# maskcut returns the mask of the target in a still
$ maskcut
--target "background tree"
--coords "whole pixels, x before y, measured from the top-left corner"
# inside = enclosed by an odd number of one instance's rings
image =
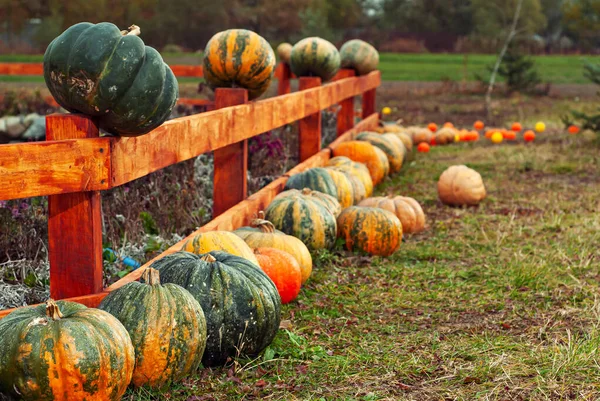
[[[600,38],[598,34],[600,30],[600,0],[565,0],[562,7],[563,17],[563,22],[568,34],[576,40],[581,45],[584,50],[590,50],[594,47],[600,45]]]

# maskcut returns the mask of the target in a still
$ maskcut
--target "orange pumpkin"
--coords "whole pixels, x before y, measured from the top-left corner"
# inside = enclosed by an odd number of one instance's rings
[[[438,129],[437,124],[436,124],[432,122],[428,124],[428,128],[431,132],[435,133]]]
[[[386,170],[389,170],[389,164],[384,152],[380,151],[385,159],[385,164],[377,151],[378,148],[367,142],[361,141],[348,141],[340,144],[333,149],[333,156],[345,156],[354,161],[364,163],[368,169],[373,182],[375,185],[381,182],[386,177]]]
[[[486,190],[481,175],[474,170],[463,165],[456,165],[450,167],[443,172],[438,182],[438,194],[441,201],[446,204],[458,206],[465,205],[477,205],[486,195]]]
[[[526,142],[530,142],[534,140],[536,136],[533,130],[528,130],[524,133],[523,137]]]
[[[417,201],[412,198],[399,196],[390,196],[386,197],[374,197],[363,200],[358,206],[375,207],[390,211],[396,215],[401,220],[403,232],[408,233],[416,233],[422,231],[425,225],[425,218],[423,210]]]
[[[382,256],[389,256],[398,250],[401,244],[402,238],[402,225],[398,217],[389,211],[377,208],[358,206],[353,206],[344,210],[337,219],[338,229],[338,237],[345,241],[345,248],[350,251],[359,250],[370,254]]]
[[[483,121],[478,120],[474,123],[473,127],[477,130],[481,130],[485,127],[485,123],[484,125]]]
[[[274,283],[278,291],[283,305],[296,299],[300,291],[301,285],[301,272],[300,267],[296,259],[290,253],[274,248],[255,248],[254,252],[260,267]]]
[[[421,153],[428,153],[430,150],[430,145],[424,142],[423,142],[419,144],[417,148],[417,151]]]
[[[516,138],[516,132],[514,131],[505,131],[501,134],[503,134],[503,138],[507,140],[515,140]]]
[[[571,134],[578,134],[580,130],[580,128],[578,126],[574,125],[570,125],[568,128],[568,132]]]
[[[520,132],[522,129],[522,125],[518,122],[514,122],[511,127],[511,131],[516,132]]]

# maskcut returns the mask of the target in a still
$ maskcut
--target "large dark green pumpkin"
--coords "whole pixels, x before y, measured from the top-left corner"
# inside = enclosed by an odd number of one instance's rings
[[[89,308],[74,302],[49,300],[46,305],[34,306],[18,309],[0,320],[0,395],[12,395],[23,401],[88,401],[92,400],[119,401],[130,383],[134,367],[134,349],[125,327],[115,318],[107,312],[97,309]]]
[[[154,262],[151,267],[159,271],[162,281],[180,285],[190,292],[203,308],[207,323],[207,342],[202,362],[204,366],[215,366],[225,364],[229,358],[240,356],[255,356],[263,350],[272,342],[279,328],[281,307],[281,300],[275,285],[259,267],[246,259],[219,251],[213,251],[203,255],[197,255],[182,251],[164,257]]]
[[[323,81],[327,81],[333,78],[340,68],[340,55],[336,47],[331,43],[326,40],[316,37],[310,37],[302,40],[297,43],[292,47],[290,67],[293,73],[297,76],[313,76],[320,77]]]
[[[206,343],[206,322],[202,308],[190,293],[180,286],[170,283],[161,285],[158,271],[148,267],[144,272],[142,278],[144,282],[132,282],[110,293],[101,303],[99,308],[108,312],[117,318],[126,328],[131,338],[135,351],[136,360],[132,383],[136,386],[146,386],[158,388],[180,380],[196,371],[200,364]]]
[[[358,75],[365,75],[377,69],[379,61],[379,55],[377,51],[373,46],[366,42],[358,39],[354,39],[347,42],[340,48],[341,68],[347,68],[354,69]]]
[[[338,196],[337,188],[335,182],[325,169],[320,167],[311,168],[303,172],[292,175],[287,181],[285,187],[286,190],[293,189],[303,190],[304,188],[308,188],[312,190],[321,192],[337,198]]]
[[[281,193],[274,198],[265,211],[266,219],[272,222],[273,226],[286,234],[299,238],[310,250],[331,249],[335,243],[337,228],[335,211],[329,206],[308,191],[289,190]],[[334,201],[335,199],[329,195]]]
[[[178,83],[170,68],[164,63],[159,53],[154,49],[145,45],[139,37],[126,31],[122,32],[113,24],[104,22],[97,24],[84,22],[72,26],[51,42],[44,55],[44,79],[49,90],[59,104],[72,113],[82,113],[96,118],[100,127],[111,133],[123,136],[137,136],[148,132],[162,124],[169,116],[178,96]]]

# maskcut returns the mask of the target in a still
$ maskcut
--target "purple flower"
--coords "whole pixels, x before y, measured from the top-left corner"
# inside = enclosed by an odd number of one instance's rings
[[[12,214],[13,218],[19,217],[20,215],[19,209],[15,207],[15,208],[12,209]]]
[[[22,210],[27,210],[29,207],[29,205],[25,202],[21,202],[20,206]]]
[[[123,190],[125,192],[123,193],[128,193],[130,190],[129,186],[125,186]]]
[[[7,201],[3,200],[1,200],[0,203],[0,208],[6,208],[7,204]]]

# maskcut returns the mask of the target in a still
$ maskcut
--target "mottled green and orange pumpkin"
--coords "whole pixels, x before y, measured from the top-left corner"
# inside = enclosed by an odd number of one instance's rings
[[[310,194],[304,194],[300,191],[294,190],[290,190],[294,192],[287,191],[283,192],[275,197],[265,211],[266,219],[272,222],[275,227],[285,233],[298,238],[307,246],[309,250],[330,249],[335,243],[337,229],[336,220],[334,215],[321,200],[316,199]]]
[[[353,198],[351,206],[352,205],[356,204],[366,198],[366,190],[365,185],[361,179],[357,176],[352,174],[348,169],[340,168],[333,166],[324,167],[329,171],[333,172],[332,177],[336,174],[339,173],[343,174],[347,179],[350,184],[352,191]],[[372,181],[369,176],[367,170],[367,174],[372,186]],[[351,205],[344,206],[344,208],[350,206]]]
[[[139,37],[140,28],[134,25],[125,31],[119,30],[114,24],[105,22],[95,24],[83,22],[72,26],[51,42],[45,52],[43,64],[45,82],[50,92],[60,106],[73,113],[81,113],[94,117],[101,128],[111,133],[122,136],[137,136],[148,132],[162,124],[169,116],[177,100],[178,94],[178,83],[170,68],[164,63],[160,54],[154,49],[145,45]]]
[[[284,190],[293,189],[301,190],[305,188],[308,188],[312,190],[321,192],[332,196],[337,197],[338,193],[335,182],[325,169],[320,167],[315,167],[293,175],[288,179],[285,186]]]
[[[274,248],[255,248],[254,252],[261,268],[269,277],[274,283],[280,295],[282,304],[286,304],[297,298],[301,288],[301,271],[297,261],[292,255],[284,251]]]
[[[198,233],[184,243],[181,250],[197,254],[204,254],[211,251],[223,251],[237,256],[244,257],[256,265],[258,265],[258,263],[251,248],[241,239],[233,233],[226,231],[210,231],[208,232]]]
[[[355,162],[346,156],[337,156],[332,158],[328,162],[328,167],[344,172],[360,180],[365,189],[365,196],[367,197],[372,196],[374,184],[369,171],[365,164],[359,162]]]
[[[206,344],[206,321],[202,308],[190,293],[178,285],[168,283],[161,286],[159,272],[151,268],[147,268],[142,275],[143,282],[132,282],[110,293],[101,303],[99,307],[117,318],[127,329],[135,350],[135,367],[131,384],[137,387],[144,386],[159,388],[182,379],[196,371],[200,364]]]
[[[301,196],[308,199],[320,202],[335,218],[341,213],[342,209],[340,204],[335,197],[318,191],[314,191],[308,188],[304,188],[303,190],[289,189],[291,190],[284,191],[279,194],[278,197],[293,196]]]
[[[292,72],[298,77],[307,76],[313,76],[320,77],[323,81],[327,81],[333,78],[337,73],[340,67],[340,54],[336,47],[331,43],[324,39],[316,37],[310,37],[301,40],[292,47],[290,64]]]
[[[374,146],[374,150],[379,160],[381,165],[383,168],[383,174],[384,178],[388,176],[390,173],[390,165],[389,160],[385,152],[378,147]]]
[[[227,88],[236,87],[247,89],[249,99],[255,99],[262,95],[268,88],[272,80],[276,63],[276,59],[273,50],[267,41],[253,31],[242,29],[230,29],[216,34],[209,40],[204,51],[203,66],[204,79],[212,89],[223,87]]]
[[[207,341],[202,360],[203,366],[216,366],[225,364],[228,360],[240,356],[254,357],[266,348],[273,340],[279,328],[281,309],[281,300],[275,284],[258,266],[244,258],[219,251],[213,251],[203,255],[197,255],[187,252],[176,252],[155,261],[151,267],[159,271],[162,281],[179,285],[189,291],[202,307],[207,323]]]
[[[74,302],[49,300],[45,305],[33,306],[19,309],[0,320],[0,394],[12,395],[23,401],[88,401],[92,400],[119,401],[130,383],[134,368],[134,349],[126,329],[116,318],[104,311],[87,307]]]
[[[356,137],[357,140],[368,142],[382,150],[385,154],[390,167],[390,171],[394,173],[400,171],[403,163],[404,155],[400,146],[394,141],[387,138],[380,134],[373,132],[361,132]]]
[[[406,147],[404,143],[400,138],[400,135],[405,135],[401,133],[384,133],[386,134],[381,134],[382,137],[390,142],[397,147],[400,151],[402,155],[403,161],[404,162],[408,156],[408,152]],[[410,138],[406,137],[411,143]]]
[[[390,196],[386,197],[376,197],[368,198],[362,201],[358,206],[375,207],[390,211],[398,217],[402,224],[403,233],[416,233],[422,231],[425,225],[425,216],[421,207],[417,201],[412,198],[400,196]]]
[[[300,267],[302,279],[302,284],[306,282],[310,276],[312,271],[312,258],[310,252],[304,243],[296,237],[283,233],[282,231],[276,230],[272,223],[264,218],[264,212],[260,212],[258,218],[253,220],[249,226],[241,227],[233,232],[244,240],[251,248],[275,248],[286,252],[292,255],[298,262]]]
[[[354,69],[358,75],[365,75],[376,70],[379,62],[379,54],[373,46],[366,42],[358,39],[354,39],[346,42],[340,49],[341,68],[347,68]]]
[[[333,154],[335,157],[340,156],[345,156],[354,161],[365,164],[368,170],[374,185],[378,184],[384,179],[387,174],[386,171],[389,171],[389,163],[384,153],[382,152],[385,162],[382,161],[381,156],[377,151],[376,147],[367,142],[361,141],[348,141],[340,144],[333,149]]]
[[[348,174],[331,168],[324,168],[323,170],[327,172],[330,176],[334,182],[337,190],[337,199],[340,204],[342,209],[351,206],[355,203],[355,187],[357,184],[353,182]],[[360,181],[358,181],[358,185],[360,185],[362,189],[362,193],[364,194],[364,187]]]
[[[338,227],[338,237],[345,241],[345,248],[350,251],[354,251],[358,250],[369,254],[383,256],[388,256],[397,251],[400,247],[402,239],[402,226],[400,220],[392,213],[386,210],[377,208],[358,206],[353,206],[344,210],[337,219]]]

